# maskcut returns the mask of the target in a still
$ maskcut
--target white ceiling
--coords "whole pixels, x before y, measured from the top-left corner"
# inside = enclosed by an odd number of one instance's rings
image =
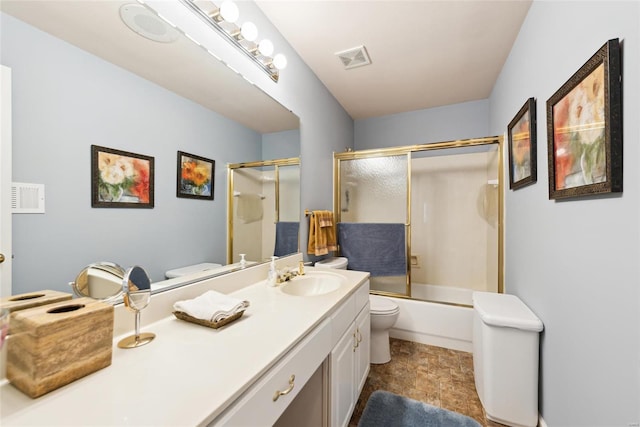
[[[258,0],[257,4],[345,109],[356,120],[476,100],[487,99],[531,5],[531,0],[374,0],[366,1],[344,0]],[[183,37],[175,43],[157,43],[138,36],[123,24],[119,16],[119,6],[133,0],[43,0],[0,0],[1,10],[56,36],[262,133],[298,127],[297,118],[275,101]],[[365,45],[372,60],[372,65],[345,70],[335,52]],[[286,69],[281,72],[281,79],[286,79]]]
[[[350,115],[356,120],[488,98],[531,4],[531,0],[457,0],[365,1],[343,0],[330,1],[310,0],[285,1],[277,0],[258,0],[257,4]],[[365,46],[372,61],[371,65],[345,70],[340,60],[334,54],[361,45]],[[281,78],[286,78],[286,68]]]

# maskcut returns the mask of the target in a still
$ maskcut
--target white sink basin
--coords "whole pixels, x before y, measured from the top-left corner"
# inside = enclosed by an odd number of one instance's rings
[[[299,296],[314,296],[327,294],[336,290],[345,282],[345,278],[342,276],[337,274],[326,272],[307,272],[305,275],[296,277],[282,285],[281,286],[282,293],[283,292],[290,295]]]

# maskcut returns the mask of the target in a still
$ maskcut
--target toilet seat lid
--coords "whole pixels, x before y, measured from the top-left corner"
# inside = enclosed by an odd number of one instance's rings
[[[370,295],[370,312],[380,314],[392,314],[399,311],[399,307],[395,302],[390,299],[383,297],[375,295]]]
[[[348,259],[344,257],[330,257],[316,262],[315,265],[316,267],[320,267],[336,269],[346,269],[348,265]]]

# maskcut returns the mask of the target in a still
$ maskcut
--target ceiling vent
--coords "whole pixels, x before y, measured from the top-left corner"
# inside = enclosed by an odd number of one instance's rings
[[[371,60],[364,46],[360,46],[353,48],[335,53],[342,62],[345,68],[346,69],[350,69],[371,64]]]

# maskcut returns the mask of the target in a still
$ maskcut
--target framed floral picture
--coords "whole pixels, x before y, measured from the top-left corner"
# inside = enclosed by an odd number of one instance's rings
[[[613,39],[606,42],[547,102],[547,125],[549,180],[549,199],[556,199],[622,191],[622,125],[620,45],[618,39]]]
[[[200,156],[178,151],[177,156],[177,197],[212,200],[214,199],[214,183],[215,161]]]
[[[536,118],[536,104],[534,98],[529,98],[508,125],[509,178],[510,182],[510,189],[514,190],[536,182],[537,178]]]
[[[147,156],[109,148],[91,145],[91,175],[92,179],[91,186],[92,207],[101,208],[154,208],[154,157]]]

